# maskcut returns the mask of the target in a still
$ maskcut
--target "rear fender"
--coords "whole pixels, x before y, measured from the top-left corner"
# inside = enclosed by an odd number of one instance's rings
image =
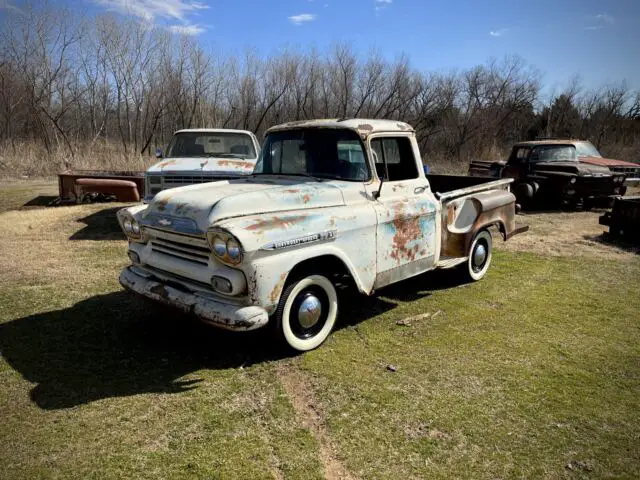
[[[516,211],[515,196],[510,192],[503,190],[498,190],[471,195],[455,199],[443,206],[441,256],[448,257],[467,257],[472,241],[478,232],[492,226],[497,227],[505,240],[528,229],[528,227],[517,227],[515,219]]]

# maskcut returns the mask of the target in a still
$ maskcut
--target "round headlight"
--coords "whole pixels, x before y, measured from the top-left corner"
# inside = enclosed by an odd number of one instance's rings
[[[625,179],[625,177],[624,176],[620,176],[619,178],[618,176],[618,181],[619,183],[623,183]]]
[[[239,259],[241,255],[241,249],[239,244],[236,240],[232,239],[229,239],[226,244],[227,253],[230,258],[234,261]]]
[[[132,222],[130,218],[126,218],[123,222],[123,226],[125,231],[129,233],[131,233],[133,230],[132,226]]]
[[[572,177],[570,180],[571,185],[572,184],[576,183],[577,179],[576,177]]]
[[[139,223],[134,219],[131,223],[132,233],[136,234],[134,235],[139,235],[141,230],[140,227]]]
[[[226,244],[223,238],[219,236],[216,236],[213,241],[213,249],[215,254],[220,257],[224,257],[227,253],[227,249]]]

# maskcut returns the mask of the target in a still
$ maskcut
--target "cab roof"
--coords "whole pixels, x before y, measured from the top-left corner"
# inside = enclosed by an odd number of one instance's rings
[[[350,118],[348,119],[324,119],[306,120],[289,122],[272,127],[267,130],[267,134],[272,132],[303,128],[351,129],[355,131],[363,138],[375,133],[384,132],[415,132],[412,126],[404,122],[392,120]]]
[[[197,128],[193,129],[181,129],[174,132],[174,134],[183,133],[232,133],[247,134],[252,135],[252,132],[245,130],[232,129],[220,128]]]
[[[514,146],[519,147],[526,146],[549,145],[574,145],[578,143],[587,143],[587,140],[571,139],[549,139],[545,140],[525,141],[516,143]]]

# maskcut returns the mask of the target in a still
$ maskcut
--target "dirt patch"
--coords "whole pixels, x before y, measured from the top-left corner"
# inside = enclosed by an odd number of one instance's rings
[[[354,478],[342,464],[337,457],[328,435],[323,417],[318,410],[317,403],[314,398],[313,391],[301,372],[294,366],[290,364],[284,364],[277,367],[277,373],[283,387],[291,401],[297,416],[303,426],[311,431],[320,444],[320,452],[321,460],[324,470],[324,477],[328,480],[353,480]]]
[[[580,212],[565,212],[553,211],[529,213],[518,215],[517,222],[530,226],[529,231],[515,236],[506,242],[500,240],[495,243],[498,249],[510,251],[526,251],[544,255],[559,256],[586,256],[622,260],[636,259],[640,249],[619,245],[605,240],[603,233],[607,230],[607,226],[599,225],[599,218],[604,211]]]

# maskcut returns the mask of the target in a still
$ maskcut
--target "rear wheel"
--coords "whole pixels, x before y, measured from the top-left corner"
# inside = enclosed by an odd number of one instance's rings
[[[316,348],[324,342],[331,332],[335,324],[338,311],[338,297],[333,283],[323,275],[314,274],[292,281],[284,290],[274,317],[277,333],[288,346],[297,351],[308,351]]]
[[[482,230],[475,236],[470,248],[468,260],[462,265],[464,276],[467,281],[477,281],[482,279],[488,270],[492,259],[492,238],[489,230]]]

